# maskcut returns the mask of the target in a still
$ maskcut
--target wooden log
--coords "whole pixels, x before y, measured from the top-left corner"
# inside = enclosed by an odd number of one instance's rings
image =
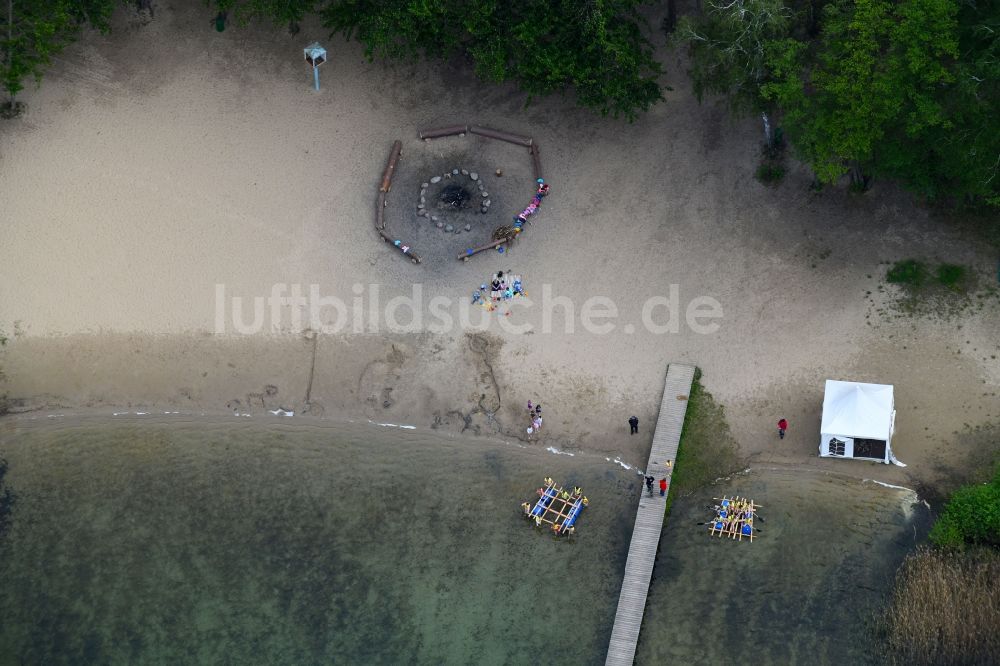
[[[468,125],[457,125],[447,127],[432,129],[422,130],[418,132],[419,139],[429,139],[455,135],[466,133],[470,130]]]
[[[402,251],[400,246],[395,246],[395,240],[383,230],[379,229],[377,231],[384,241]],[[422,262],[422,258],[418,255],[411,248],[403,254],[411,259],[415,265]]]
[[[472,133],[487,137],[505,141],[526,147],[530,147],[533,142],[533,138],[484,127],[474,125],[469,128]]]
[[[508,242],[507,240],[498,240],[487,245],[476,248],[470,248],[471,252],[468,250],[457,256],[457,259],[462,260],[466,260],[470,257],[482,252],[493,249]]]
[[[379,191],[385,193],[389,192],[391,188],[391,183],[397,163],[401,155],[401,151],[402,145],[400,140],[396,140],[393,145],[385,171],[384,171]]]
[[[533,143],[532,144],[529,149],[531,155],[534,171],[534,175],[536,180],[543,178],[542,173],[542,169],[539,152],[537,144]]]
[[[386,192],[380,192],[378,196],[376,205],[375,228],[378,230],[384,230],[386,225],[384,217],[385,212]]]

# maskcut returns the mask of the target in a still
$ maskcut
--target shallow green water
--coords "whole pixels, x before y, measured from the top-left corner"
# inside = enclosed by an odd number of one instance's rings
[[[303,421],[187,421],[178,416],[173,422],[51,421],[40,427],[4,420],[0,453],[10,463],[4,484],[17,495],[10,526],[0,543],[0,664],[603,664],[632,528],[640,477],[600,457],[556,456],[540,450],[363,424],[311,425]],[[816,473],[758,469],[676,502],[661,541],[636,663],[730,664],[861,663],[867,661],[872,613],[888,589],[895,568],[923,531],[926,518],[910,493]],[[557,541],[522,521],[518,506],[546,476],[584,487],[591,500],[573,542]],[[703,527],[713,495],[749,495],[765,506],[762,537],[752,544],[710,538]]]
[[[428,434],[366,425],[314,426],[206,421],[159,424],[134,421],[28,428],[7,422],[0,453],[10,463],[6,483],[17,497],[9,530],[0,543],[0,660],[7,663],[460,664],[530,664],[554,655],[554,663],[604,663],[632,522],[638,477],[598,458],[568,457],[503,445],[449,440]],[[557,541],[527,525],[517,511],[545,475],[584,487],[591,500],[574,541]]]
[[[892,583],[894,573],[904,557],[926,533],[928,514],[912,492],[817,472],[782,470],[753,470],[675,503],[661,540],[637,654],[638,664],[872,664],[873,620]],[[749,543],[709,536],[708,527],[697,524],[709,520],[714,496],[746,496],[763,505],[760,537]],[[878,474],[879,466],[867,465],[844,471]]]

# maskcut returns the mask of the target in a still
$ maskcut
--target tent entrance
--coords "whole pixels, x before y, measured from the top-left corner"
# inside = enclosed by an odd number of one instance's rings
[[[868,458],[880,460],[884,460],[886,452],[886,441],[882,440],[857,438],[854,441],[853,457],[858,458]]]

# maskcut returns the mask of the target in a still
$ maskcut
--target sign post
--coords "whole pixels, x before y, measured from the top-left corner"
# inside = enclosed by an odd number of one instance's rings
[[[326,50],[317,42],[315,42],[304,48],[304,56],[305,60],[312,68],[314,76],[314,86],[316,91],[320,91],[319,70],[319,66],[325,63],[327,59],[327,55]]]

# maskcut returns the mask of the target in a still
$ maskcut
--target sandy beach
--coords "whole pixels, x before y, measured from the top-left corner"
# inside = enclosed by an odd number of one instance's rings
[[[19,414],[121,410],[224,414],[288,410],[303,418],[358,418],[525,439],[523,405],[530,399],[545,405],[545,424],[534,445],[605,452],[644,463],[668,362],[698,364],[748,462],[824,467],[899,484],[934,484],[940,465],[966,456],[970,429],[1000,420],[1000,319],[995,300],[956,316],[896,315],[891,286],[880,290],[887,262],[913,257],[964,264],[995,281],[996,257],[972,234],[946,222],[886,182],[861,197],[836,189],[811,193],[809,172],[796,166],[776,189],[754,180],[761,131],[756,120],[734,121],[720,105],[693,98],[680,56],[661,47],[670,85],[666,100],[633,124],[598,117],[558,97],[532,103],[511,87],[481,85],[462,63],[368,63],[359,44],[328,38],[321,26],[307,23],[295,38],[264,25],[214,32],[201,2],[161,2],[153,21],[143,26],[122,10],[108,35],[88,34],[58,57],[40,87],[25,91],[26,115],[0,124],[0,329],[11,339],[0,353],[5,391]],[[495,314],[487,331],[349,329],[332,334],[293,325],[295,305],[285,305],[256,332],[242,335],[230,323],[232,298],[268,298],[277,285],[316,288],[347,303],[378,291],[383,304],[420,284],[424,300],[441,296],[458,304],[498,269],[522,274],[533,306],[512,308],[506,323],[532,326],[531,332],[506,330]],[[421,143],[418,129],[475,122],[535,137],[552,191],[527,233],[506,253],[454,260],[475,234],[438,234],[413,214],[420,181],[436,169],[473,168],[492,178],[496,199],[482,229],[509,222],[533,194],[527,151],[468,137]],[[898,416],[893,449],[906,468],[816,459],[823,383],[828,378],[894,384]],[[644,303],[673,294],[682,313],[698,297],[712,298],[722,308],[716,331],[701,334],[681,320],[676,331],[656,332],[641,324]],[[391,145],[398,138],[404,152],[387,211],[390,227],[428,256],[417,266],[378,239],[372,225],[374,195]],[[586,300],[606,296],[619,311],[611,332],[585,331],[579,316]],[[330,51],[318,94],[302,61],[302,46],[318,38]],[[540,297],[545,289],[572,302],[576,327],[569,333],[560,308],[548,333]],[[630,438],[625,420],[633,413],[640,418],[640,435]],[[783,415],[792,425],[779,443],[773,425]]]

